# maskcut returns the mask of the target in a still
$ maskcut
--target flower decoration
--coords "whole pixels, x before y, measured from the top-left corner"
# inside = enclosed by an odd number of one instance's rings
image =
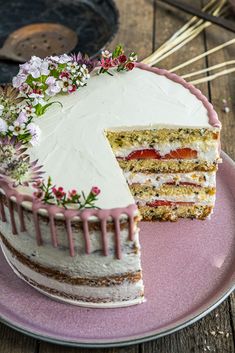
[[[136,53],[133,52],[128,55],[130,56],[126,56],[123,49],[121,45],[118,45],[112,53],[107,50],[102,51],[102,54],[100,62],[101,69],[100,67],[99,73],[106,73],[110,75],[112,75],[109,70],[109,69],[114,68],[116,68],[118,72],[123,71],[132,71],[135,66],[135,62],[137,61],[137,57]]]
[[[29,155],[25,153],[28,147],[38,143],[40,136],[40,129],[35,123],[35,119],[39,116],[43,115],[52,104],[60,103],[50,99],[58,94],[70,94],[86,85],[92,71],[97,67],[99,74],[106,73],[112,76],[110,69],[116,69],[118,72],[123,71],[130,71],[134,68],[137,58],[136,54],[132,52],[129,56],[125,55],[122,45],[118,45],[112,53],[107,50],[102,51],[101,59],[92,59],[85,55],[80,54],[53,56],[42,59],[34,56],[27,62],[21,65],[19,72],[13,79],[12,85],[0,86],[0,175],[5,176],[12,182],[13,186],[23,185],[28,186],[31,182],[36,190],[33,196],[45,203],[54,204],[64,207],[75,205],[78,209],[89,208],[98,208],[95,204],[101,191],[97,186],[93,186],[88,195],[73,189],[67,192],[60,186],[53,185],[50,176],[46,182],[42,178],[42,171],[37,161],[31,162]]]
[[[22,143],[16,141],[16,138],[3,137],[5,138],[0,138],[0,175],[7,177],[13,184],[14,186],[21,185],[27,186],[31,183],[42,177],[43,172],[41,170],[41,166],[38,166],[37,161],[31,162],[29,156],[25,153],[26,149]]]
[[[59,93],[71,93],[75,91],[79,88],[85,85],[90,76],[86,64],[82,63],[80,64],[70,56],[66,54],[59,56],[53,56],[42,59],[34,56],[26,63],[20,66],[20,70],[16,77],[13,78],[13,86],[19,90],[21,94],[31,101],[31,105],[34,107],[36,115],[43,115],[48,107],[55,102],[49,102],[50,98],[57,95]]]
[[[95,186],[91,188],[91,190],[87,196],[83,192],[79,193],[75,188],[67,192],[66,192],[62,186],[58,187],[53,185],[51,177],[48,177],[47,181],[39,180],[32,185],[36,190],[33,196],[47,204],[55,204],[59,206],[62,206],[66,208],[70,206],[75,205],[78,209],[91,208],[99,208],[95,204],[97,197],[101,192],[99,188]]]

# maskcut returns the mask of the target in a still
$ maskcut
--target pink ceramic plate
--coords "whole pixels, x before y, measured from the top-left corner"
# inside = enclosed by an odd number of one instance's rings
[[[147,301],[143,304],[127,308],[115,309],[86,309],[59,303],[44,296],[16,277],[9,267],[1,254],[0,259],[0,316],[2,321],[20,331],[41,339],[68,345],[93,347],[126,345],[148,340],[173,332],[194,322],[205,315],[214,308],[231,293],[235,284],[235,219],[234,215],[235,203],[235,164],[228,156],[223,153],[224,163],[220,166],[217,179],[218,193],[215,211],[210,221],[195,221],[187,220],[174,223],[141,223],[141,236],[143,269]]]

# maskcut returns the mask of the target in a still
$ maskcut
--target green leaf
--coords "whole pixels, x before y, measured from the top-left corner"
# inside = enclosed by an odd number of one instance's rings
[[[119,46],[118,44],[112,54],[112,57],[115,58],[119,56],[123,53],[123,48],[121,44],[119,44]]]

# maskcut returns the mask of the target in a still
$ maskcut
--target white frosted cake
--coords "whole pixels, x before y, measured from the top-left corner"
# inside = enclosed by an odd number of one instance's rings
[[[63,56],[43,59],[32,58],[30,62],[21,66],[19,74],[13,80],[14,89],[9,87],[1,90],[0,110],[1,114],[0,121],[1,146],[0,157],[0,186],[1,242],[3,253],[16,274],[35,288],[52,297],[73,304],[95,307],[115,307],[143,303],[144,293],[140,259],[139,229],[138,223],[141,218],[145,221],[169,220],[174,221],[180,218],[206,219],[214,208],[216,186],[215,181],[217,165],[220,161],[219,148],[220,123],[213,108],[200,91],[177,76],[166,71],[136,63],[134,52],[127,57],[119,46],[114,53],[104,52],[100,61],[96,64],[81,56]]]

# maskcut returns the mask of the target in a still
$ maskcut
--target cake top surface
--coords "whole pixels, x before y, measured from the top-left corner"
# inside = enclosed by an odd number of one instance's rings
[[[112,54],[105,51],[95,68],[94,64],[84,57],[64,55],[42,59],[34,57],[27,63],[21,65],[19,73],[12,81],[17,92],[5,89],[6,98],[0,106],[0,133],[14,140],[1,140],[1,145],[7,150],[15,150],[15,155],[1,165],[6,174],[22,180],[26,176],[31,183],[39,177],[39,168],[36,162],[29,165],[28,156],[23,154],[26,145],[31,161],[38,160],[45,172],[44,180],[50,176],[57,185],[61,185],[67,190],[82,190],[86,195],[90,195],[92,185],[99,185],[98,189],[94,190],[94,196],[102,190],[96,206],[105,209],[122,208],[135,203],[106,136],[107,131],[138,130],[168,128],[220,128],[220,123],[212,106],[200,91],[179,77],[164,70],[149,67],[143,64],[135,64],[136,58],[135,52],[126,57],[119,45]],[[26,182],[16,190],[31,194],[36,186],[25,188]],[[26,97],[26,101],[19,105],[8,106],[9,101],[20,101]],[[38,200],[45,201],[45,190],[43,190],[43,199],[40,193],[33,193]],[[41,132],[40,143],[35,144],[35,137],[38,138],[38,128]],[[54,196],[58,206],[58,197]],[[26,144],[22,148],[21,141]],[[93,206],[93,200],[88,206]],[[86,82],[89,77],[89,81],[86,87]],[[51,192],[56,195],[56,190]]]
[[[118,130],[138,129],[166,127],[171,128],[178,127],[210,127],[208,120],[208,112],[200,100],[187,89],[163,76],[138,68],[128,73],[121,73],[113,72],[113,76],[93,74],[88,85],[81,90],[73,93],[68,96],[56,96],[55,100],[63,105],[53,105],[37,123],[42,131],[40,144],[29,151],[33,159],[38,159],[42,163],[47,174],[60,185],[67,189],[78,187],[87,193],[93,185],[98,185],[102,192],[96,205],[102,208],[124,207],[135,202],[134,201],[121,170],[115,158],[108,141],[105,136],[105,130],[111,129]]]

